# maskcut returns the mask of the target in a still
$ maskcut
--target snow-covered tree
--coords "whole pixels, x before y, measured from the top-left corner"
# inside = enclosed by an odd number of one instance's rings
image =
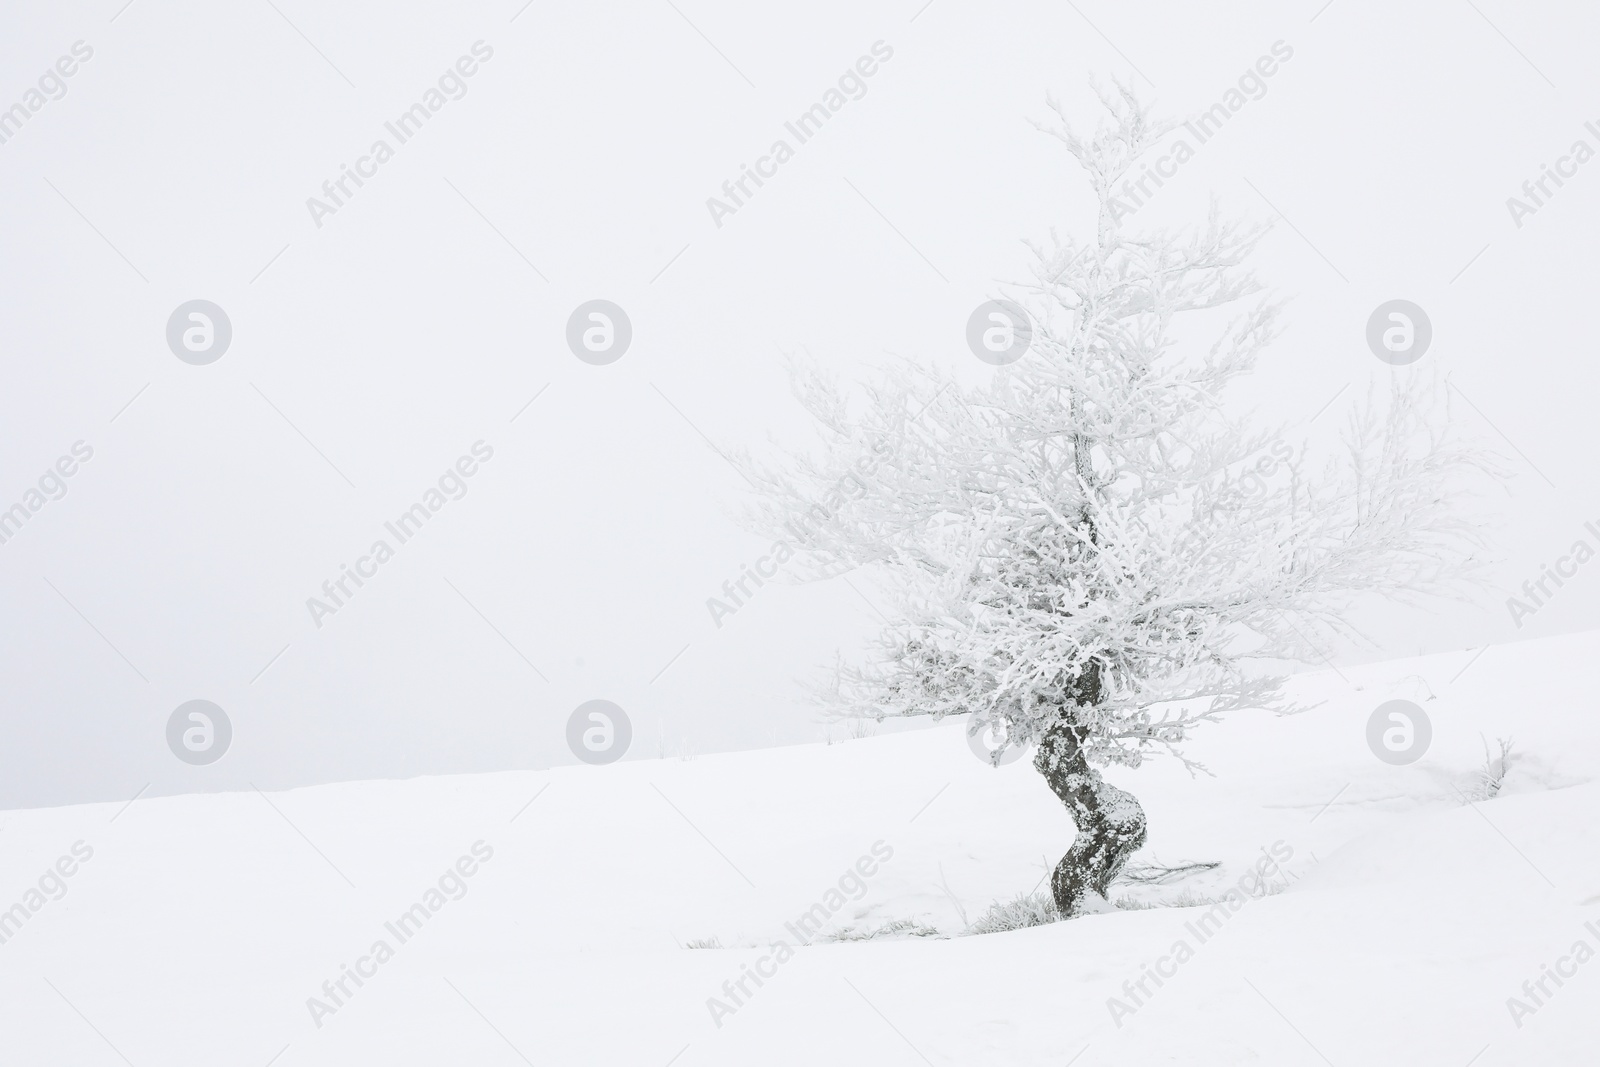
[[[829,441],[823,453],[746,467],[761,489],[756,522],[792,545],[805,577],[822,579],[867,568],[894,607],[869,663],[842,667],[830,696],[838,712],[871,715],[973,715],[968,730],[1000,730],[1012,745],[1038,744],[1033,763],[1072,815],[1078,836],[1051,876],[1054,900],[1067,917],[1103,907],[1109,884],[1146,837],[1146,815],[1135,797],[1103,780],[1095,765],[1137,766],[1149,753],[1174,752],[1196,726],[1238,707],[1283,707],[1279,687],[1282,661],[1314,656],[1313,636],[1345,630],[1344,611],[1358,594],[1404,599],[1446,590],[1476,543],[1475,528],[1454,507],[1456,477],[1481,462],[1434,421],[1406,370],[1389,396],[1354,413],[1335,461],[1313,473],[1299,452],[1273,481],[1242,477],[1279,439],[1228,412],[1221,395],[1277,336],[1277,309],[1242,265],[1263,231],[1212,218],[1192,233],[1129,233],[1117,185],[1165,131],[1130,92],[1101,96],[1111,116],[1091,138],[1077,135],[1054,103],[1061,124],[1046,128],[1084,169],[1099,206],[1093,242],[1054,237],[1035,248],[1034,281],[1025,289],[1035,327],[1029,354],[975,389],[914,363],[897,364],[855,398],[815,372],[797,374],[797,392]]]

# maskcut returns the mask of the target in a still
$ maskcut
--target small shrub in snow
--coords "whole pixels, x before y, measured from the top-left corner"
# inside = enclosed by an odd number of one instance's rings
[[[966,930],[965,934],[988,934],[1039,926],[1061,921],[1063,917],[1050,892],[1039,891],[1022,894],[1010,901],[994,903]]]
[[[1148,910],[1171,908],[1209,907],[1222,901],[1222,897],[1202,894],[1190,887],[1185,887],[1173,895],[1149,900],[1140,900],[1126,896],[1118,898],[1113,902],[1117,908],[1124,910]]]
[[[1484,765],[1479,769],[1477,787],[1474,800],[1492,800],[1501,790],[1509,770],[1518,757],[1513,754],[1514,740],[1510,738],[1498,738],[1497,742],[1499,750],[1497,755],[1491,755],[1486,740],[1483,741],[1484,749]]]
[[[934,937],[941,936],[936,928],[912,919],[891,920],[873,928],[855,928],[849,927],[824,935],[823,940],[837,942],[865,941],[883,939],[903,939],[909,937]]]

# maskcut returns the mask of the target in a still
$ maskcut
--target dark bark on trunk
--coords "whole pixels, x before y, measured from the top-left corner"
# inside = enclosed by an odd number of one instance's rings
[[[1055,794],[1071,812],[1077,831],[1073,845],[1052,872],[1051,887],[1055,903],[1065,918],[1080,914],[1090,891],[1106,898],[1111,882],[1146,839],[1146,815],[1134,796],[1104,781],[1086,760],[1083,744],[1088,731],[1074,722],[1070,706],[1043,735],[1033,763]],[[1098,670],[1091,668],[1074,695],[1078,706],[1092,706],[1099,696]]]

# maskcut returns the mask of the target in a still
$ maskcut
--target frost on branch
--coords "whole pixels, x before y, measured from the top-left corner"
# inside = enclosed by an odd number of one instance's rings
[[[1034,248],[1033,280],[1026,288],[1035,326],[1033,350],[980,387],[964,387],[933,369],[902,362],[851,395],[816,373],[798,371],[795,390],[828,440],[824,452],[746,469],[762,490],[757,523],[796,545],[807,578],[825,578],[867,568],[894,607],[869,661],[841,668],[833,700],[838,711],[876,716],[974,714],[975,722],[997,721],[1014,741],[1039,741],[1058,720],[1069,724],[1088,762],[1136,765],[1151,751],[1175,751],[1193,727],[1237,707],[1280,707],[1274,662],[1311,656],[1310,634],[1348,632],[1341,614],[1358,594],[1402,599],[1447,591],[1477,543],[1476,530],[1454,507],[1459,476],[1486,464],[1456,441],[1410,372],[1395,372],[1388,395],[1371,396],[1349,421],[1342,453],[1315,471],[1298,451],[1283,480],[1247,487],[1238,476],[1280,437],[1231,415],[1223,395],[1278,337],[1279,306],[1265,297],[1244,263],[1264,231],[1211,216],[1193,232],[1127,232],[1112,193],[1124,174],[1165,130],[1128,91],[1102,95],[1111,122],[1087,140],[1062,123],[1049,129],[1086,173],[1099,205],[1091,244],[1056,236]]]

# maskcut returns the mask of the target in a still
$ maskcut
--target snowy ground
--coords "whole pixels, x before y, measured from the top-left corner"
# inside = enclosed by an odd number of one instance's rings
[[[1600,969],[1574,943],[1600,948],[1600,718],[1594,714],[1600,632],[1463,653],[1304,676],[1298,691],[1326,704],[1290,721],[1245,714],[1209,731],[1192,748],[1217,776],[1193,780],[1169,762],[1113,777],[1142,797],[1152,823],[1144,859],[1224,861],[1217,872],[1158,892],[1223,892],[1275,847],[1287,886],[1194,933],[1205,908],[1133,910],[999,935],[812,944],[777,964],[768,946],[840,884],[864,895],[838,908],[833,929],[913,919],[952,934],[994,900],[1033,888],[1071,838],[1071,822],[1026,761],[992,770],[971,755],[958,724],[836,744],[548,771],[345,784],[280,793],[191,796],[5,814],[0,833],[0,907],[39,905],[0,948],[0,1061],[91,1065],[512,1064],[1117,1064],[1550,1065],[1595,1063]],[[1391,696],[1416,700],[1436,730],[1428,756],[1407,768],[1380,763],[1363,740],[1369,712]],[[1481,737],[1513,735],[1522,756],[1496,800],[1464,804],[1482,758]],[[1549,966],[1576,973],[1517,1021],[1506,1004]],[[717,1025],[706,1004],[758,963],[770,976]],[[438,906],[403,943],[388,927],[416,903]],[[1169,977],[1135,1001],[1123,987],[1163,960]],[[347,965],[369,974],[336,1002],[322,988]],[[1133,1009],[1113,1018],[1110,997]],[[715,937],[722,949],[685,947]]]

